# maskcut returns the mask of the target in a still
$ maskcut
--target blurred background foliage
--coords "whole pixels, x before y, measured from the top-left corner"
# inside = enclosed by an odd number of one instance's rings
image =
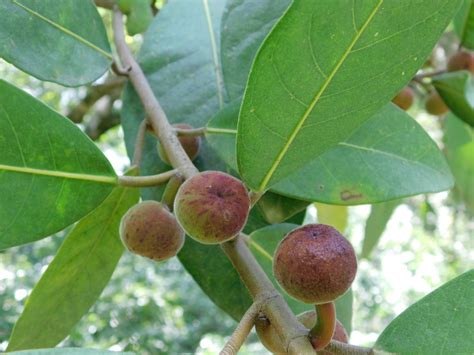
[[[384,327],[397,315],[417,300],[437,287],[472,267],[474,258],[474,222],[471,214],[453,191],[404,199],[394,210],[379,242],[368,259],[360,259],[359,270],[354,286],[354,306],[352,344],[371,345]],[[208,299],[175,258],[162,265],[126,253],[101,297],[61,345],[135,351],[140,354],[217,353],[235,326],[235,322]],[[123,142],[123,133],[119,127],[120,91],[123,83],[105,76],[92,86],[73,89],[38,81],[0,60],[0,77],[29,92],[74,121],[100,146],[118,171],[123,171],[128,163]],[[29,293],[52,260],[67,231],[33,244],[0,251],[0,351],[4,350],[14,324],[21,312]],[[430,116],[424,109],[425,90],[417,86],[416,100],[409,112],[443,149],[443,117]],[[349,218],[346,234],[360,254],[365,231],[365,224],[370,212],[370,206],[349,207]],[[441,40],[428,65],[433,68],[443,68],[457,45],[452,31],[448,31]],[[254,333],[242,353],[266,353]],[[307,212],[306,222],[317,221],[317,209],[312,205]],[[128,39],[135,49],[141,44],[141,36]],[[111,20],[104,14],[106,23]]]

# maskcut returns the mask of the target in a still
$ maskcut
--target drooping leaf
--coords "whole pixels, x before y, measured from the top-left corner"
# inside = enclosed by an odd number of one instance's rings
[[[463,0],[463,3],[456,16],[454,21],[455,27],[460,39],[461,45],[469,49],[474,50],[474,0]]]
[[[470,72],[466,71],[459,71],[455,72],[447,73],[433,77],[433,83],[440,96],[452,112],[458,117],[467,123],[474,127],[474,80]]]
[[[460,5],[460,1],[444,0],[422,0],[415,2],[408,0],[385,2],[378,0],[354,2],[349,7],[346,0],[315,2],[295,0],[267,38],[258,53],[252,68],[240,113],[237,142],[237,152],[239,171],[246,184],[253,190],[264,191],[354,133],[363,123],[384,106],[408,82],[430,53],[436,42]]]
[[[102,75],[109,67],[112,58],[104,25],[98,11],[91,1],[51,0],[1,0],[0,5],[0,57],[16,66],[20,69],[42,80],[55,82],[67,86],[79,86],[93,81]]]
[[[277,224],[265,227],[255,231],[249,235],[249,239],[247,242],[251,251],[254,255],[261,266],[276,288],[284,297],[288,304],[295,314],[301,313],[314,308],[309,305],[301,302],[289,296],[277,282],[273,275],[273,255],[279,243],[286,234],[298,227],[298,225],[285,223],[283,224]]]
[[[275,224],[280,223],[295,215],[299,212],[306,209],[309,204],[309,202],[301,200],[298,200],[279,195],[269,191],[264,194],[260,199],[257,204],[257,205],[261,212],[267,222],[271,224]]]
[[[364,239],[363,241],[361,255],[362,258],[369,258],[372,251],[378,243],[385,229],[387,224],[396,208],[401,202],[400,199],[388,202],[377,204],[372,205],[370,214],[366,222]]]
[[[348,207],[346,206],[329,205],[320,203],[315,203],[317,210],[317,217],[318,223],[321,223],[333,226],[341,233],[343,234],[347,227],[348,221]]]
[[[65,240],[48,268],[34,288],[27,301],[24,309],[14,327],[8,346],[7,351],[39,348],[54,347],[66,337],[75,325],[96,301],[109,281],[122,254],[124,249],[119,236],[119,226],[121,218],[129,208],[139,201],[139,190],[134,188],[116,187],[106,200],[94,211],[83,219],[74,227]]]
[[[0,250],[6,248],[39,240],[59,231],[78,220],[95,208],[107,197],[116,183],[116,176],[109,162],[95,144],[72,123],[29,95],[4,81],[0,81]]]
[[[448,114],[445,121],[444,130],[445,153],[449,164],[455,178],[455,190],[468,209],[474,214],[474,130],[468,125],[452,114]]]
[[[102,350],[82,348],[53,348],[49,349],[27,350],[10,352],[10,354],[21,355],[133,355],[133,352],[122,352]]]
[[[423,193],[443,191],[452,187],[453,182],[451,174],[444,158],[437,146],[425,131],[405,112],[389,104],[367,121],[345,141],[339,144],[271,188],[273,192],[298,199],[323,202],[328,204],[351,205],[380,202]],[[209,121],[207,139],[216,151],[231,167],[235,169],[235,123],[237,109],[237,105],[226,108]],[[234,126],[230,125],[233,120]]]
[[[473,323],[474,325],[474,270],[470,270],[440,287],[411,306],[391,322],[378,338],[374,348],[392,353],[405,354],[470,354],[474,348]]]
[[[222,17],[221,28],[222,68],[224,76],[224,83],[230,99],[240,98],[243,93],[249,72],[257,50],[266,36],[291,2],[290,0],[228,0]]]

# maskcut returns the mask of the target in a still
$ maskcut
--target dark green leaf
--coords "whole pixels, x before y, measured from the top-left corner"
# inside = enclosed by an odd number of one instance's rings
[[[455,178],[455,190],[466,205],[469,210],[474,214],[474,130],[469,126],[452,114],[449,114],[446,119],[444,127],[445,135],[444,134],[445,151],[448,162]]]
[[[95,144],[72,123],[29,95],[4,81],[0,81],[0,250],[6,248],[38,240],[57,232],[81,218],[99,205],[112,190],[116,182],[116,176],[109,162]]]
[[[280,224],[268,226],[258,230],[250,234],[247,244],[261,266],[274,285],[284,296],[288,304],[295,314],[298,314],[313,308],[309,305],[298,301],[291,297],[282,289],[273,276],[273,255],[279,243],[286,234],[298,227],[298,225],[290,224]]]
[[[470,72],[466,71],[459,71],[440,75],[433,78],[433,84],[445,103],[454,114],[461,119],[472,126],[474,126],[474,80]]]
[[[113,351],[101,350],[82,348],[51,348],[53,349],[48,349],[28,350],[11,352],[10,354],[27,355],[131,355],[135,353],[131,352],[117,352]]]
[[[79,86],[93,81],[102,75],[108,68],[112,59],[105,29],[101,18],[95,7],[91,1],[51,0],[1,0],[0,5],[0,57],[26,72],[42,80],[51,81],[67,86]]]
[[[463,0],[463,4],[456,15],[454,23],[457,32],[460,38],[461,44],[465,47],[474,50],[474,0]]]
[[[257,205],[265,219],[268,223],[272,224],[276,224],[285,221],[299,212],[306,209],[306,208],[310,202],[290,198],[280,195],[274,193],[269,191],[264,194],[259,200]]]
[[[262,191],[280,181],[352,134],[368,119],[379,110],[405,85],[421,66],[459,6],[461,1],[445,0],[403,0],[387,2],[376,0],[353,2],[352,6],[347,6],[347,0],[314,2],[295,0],[267,38],[258,53],[252,68],[240,114],[237,143],[237,152],[239,171],[246,184],[254,190]]]
[[[349,138],[328,151],[273,187],[271,191],[293,198],[312,201],[318,201],[331,204],[349,205],[380,202],[412,195],[449,189],[453,183],[449,168],[437,146],[425,131],[407,114],[390,103],[367,121]],[[234,137],[231,122],[236,118],[237,104],[222,110],[209,124],[207,138],[216,151],[231,167],[235,167],[234,153],[235,149]]]
[[[225,86],[230,99],[240,98],[243,93],[247,80],[248,75],[257,50],[266,36],[291,2],[290,0],[228,0],[226,6],[224,13],[222,17],[221,29],[222,65]]]
[[[474,320],[474,270],[470,270],[447,283],[426,296],[406,310],[391,322],[378,338],[375,348],[392,353],[403,354],[471,354],[474,348],[473,326]]]
[[[139,189],[116,187],[107,199],[95,210],[79,222],[72,230],[63,243],[54,259],[33,290],[28,299],[24,309],[13,330],[7,351],[37,348],[54,347],[66,337],[74,326],[96,301],[109,281],[122,254],[124,249],[119,237],[119,226],[121,218],[129,208],[139,201]]]
[[[365,229],[365,234],[362,247],[361,258],[369,258],[370,254],[377,244],[385,229],[387,224],[396,208],[401,202],[400,199],[388,202],[377,204],[372,205],[370,214],[366,222]]]

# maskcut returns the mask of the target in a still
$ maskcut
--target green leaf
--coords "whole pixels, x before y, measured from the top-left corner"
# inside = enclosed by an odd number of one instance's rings
[[[377,204],[372,205],[370,214],[366,222],[365,229],[365,234],[362,247],[361,258],[369,258],[371,252],[375,248],[379,241],[385,229],[387,224],[396,208],[401,202],[400,199],[388,202]]]
[[[124,248],[119,236],[119,226],[121,218],[129,208],[139,201],[139,189],[116,187],[107,199],[95,210],[83,219],[74,227],[65,240],[48,268],[34,288],[27,301],[24,309],[14,327],[8,346],[8,351],[37,348],[54,347],[66,337],[75,325],[96,301],[109,281],[123,252]]]
[[[271,188],[273,192],[297,199],[323,202],[329,204],[350,205],[380,202],[423,193],[443,191],[452,187],[453,181],[448,165],[437,146],[425,131],[409,115],[392,104],[388,104],[357,130],[346,140],[312,161],[289,177]],[[235,149],[235,125],[236,111],[231,110],[237,106],[229,106],[211,120],[208,126],[207,139],[217,152],[231,167],[235,166],[233,157]],[[233,120],[234,126],[230,125]]]
[[[328,205],[320,203],[315,203],[317,210],[317,217],[318,223],[321,223],[333,226],[341,233],[343,234],[347,228],[348,220],[348,207],[346,206]]]
[[[110,65],[112,58],[104,25],[98,11],[91,1],[51,0],[1,0],[0,5],[0,49],[0,57],[11,63],[20,69],[39,79],[58,83],[67,86],[79,86],[93,81],[103,75]]]
[[[466,71],[456,71],[458,72],[447,73],[433,77],[433,84],[445,103],[455,115],[467,123],[474,127],[474,80],[470,72]]]
[[[131,355],[135,353],[131,352],[119,352],[113,351],[101,350],[82,348],[54,348],[50,349],[46,349],[30,350],[18,351],[10,352],[10,354],[27,355]]]
[[[273,255],[279,243],[286,234],[298,227],[298,225],[284,223],[268,226],[261,229],[257,230],[250,234],[247,243],[251,251],[254,255],[261,266],[276,288],[284,297],[288,304],[295,314],[298,314],[311,309],[312,307],[297,300],[288,295],[278,283],[273,275]]]
[[[469,49],[474,50],[474,0],[464,0],[462,5],[457,14],[454,21],[455,27],[461,41],[461,45]]]
[[[0,249],[27,243],[41,239],[61,230],[78,220],[95,208],[107,197],[116,183],[116,176],[109,162],[95,144],[72,123],[29,95],[4,81],[0,82]]]
[[[241,98],[246,84],[249,72],[257,50],[267,35],[289,5],[292,0],[229,0],[226,5],[221,24],[221,38],[222,56],[221,60],[225,86],[230,99]]]
[[[336,309],[336,316],[338,320],[342,323],[349,336],[350,336],[352,329],[353,302],[353,292],[351,287],[345,294],[341,296],[335,301]]]
[[[445,121],[444,130],[445,153],[449,164],[455,178],[455,189],[459,196],[464,202],[469,210],[474,214],[474,130],[469,126],[452,114],[448,114]]]
[[[471,354],[474,347],[473,327],[474,319],[474,270],[470,270],[445,284],[420,300],[406,310],[391,322],[378,338],[374,348],[392,353],[403,354]]]
[[[264,194],[259,200],[257,205],[266,221],[271,224],[275,224],[280,223],[286,220],[307,208],[309,202],[290,198],[280,195],[273,193],[269,191]]]
[[[246,184],[253,190],[264,191],[351,135],[368,119],[385,105],[405,85],[421,66],[457,9],[461,2],[450,0],[403,0],[387,2],[376,0],[353,2],[353,6],[347,6],[346,0],[316,2],[295,0],[267,38],[258,53],[252,68],[240,113],[237,142],[237,152],[239,171]]]

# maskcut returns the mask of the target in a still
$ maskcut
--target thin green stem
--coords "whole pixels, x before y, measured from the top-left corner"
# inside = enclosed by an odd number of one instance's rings
[[[128,176],[124,175],[119,177],[118,182],[120,186],[133,187],[149,187],[161,185],[168,181],[179,172],[175,169],[160,174],[148,176]]]

